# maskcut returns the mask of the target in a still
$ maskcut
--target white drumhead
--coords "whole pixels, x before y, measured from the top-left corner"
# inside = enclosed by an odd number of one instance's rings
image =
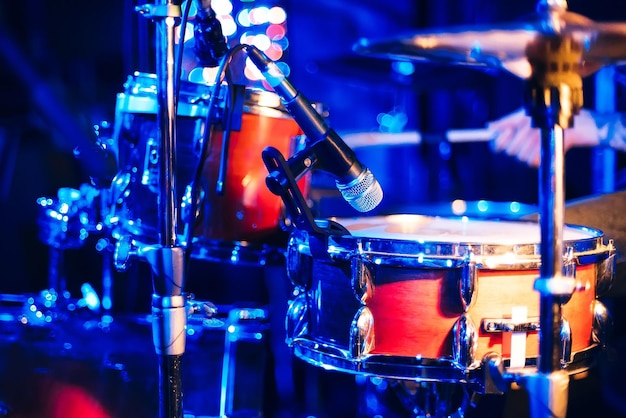
[[[500,245],[533,244],[540,243],[540,228],[538,223],[532,222],[481,220],[475,219],[434,217],[410,214],[400,214],[396,215],[348,218],[332,218],[344,227],[355,237],[395,240],[404,240],[420,242],[465,243],[490,244]],[[575,227],[566,225],[563,230],[563,240],[568,241],[577,241],[601,236],[600,231],[582,227]]]

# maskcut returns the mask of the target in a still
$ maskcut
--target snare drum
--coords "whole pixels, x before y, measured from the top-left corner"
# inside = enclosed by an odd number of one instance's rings
[[[187,199],[186,188],[191,184],[200,158],[204,160],[201,182],[202,196],[199,203],[199,216],[193,230],[195,257],[215,261],[232,260],[234,252],[243,260],[245,251],[255,252],[278,238],[284,246],[286,237],[281,228],[284,218],[282,200],[268,190],[265,184],[267,173],[261,155],[263,149],[271,145],[287,156],[294,153],[303,137],[301,129],[282,107],[279,97],[274,93],[251,89],[246,90],[240,128],[231,132],[228,153],[223,194],[216,193],[223,133],[217,125],[205,155],[201,156],[209,100],[213,89],[206,85],[182,81],[179,97],[175,173],[178,204]],[[116,201],[115,222],[123,230],[142,242],[151,243],[158,239],[159,227],[158,207],[160,150],[157,121],[156,76],[152,74],[136,73],[125,83],[125,92],[118,94],[114,134],[114,146],[121,172],[113,183],[120,198]],[[308,185],[308,176],[298,183],[306,196]],[[186,226],[183,219],[176,219],[178,230],[181,235]],[[216,104],[223,103],[223,98],[217,97]],[[248,259],[256,260],[256,253]]]
[[[445,382],[484,384],[484,368],[481,363],[489,356],[498,355],[508,367],[521,360],[521,367],[536,365],[538,354],[539,308],[540,295],[532,288],[540,267],[540,226],[533,222],[476,220],[408,215],[385,216],[335,220],[349,230],[350,235],[331,236],[324,246],[300,230],[292,234],[288,247],[288,272],[298,295],[291,303],[287,316],[288,342],[300,358],[320,367],[390,378]],[[575,275],[578,290],[562,306],[561,334],[563,339],[563,367],[572,373],[587,369],[600,333],[598,316],[604,309],[596,297],[597,282],[611,274],[614,251],[612,243],[603,244],[603,232],[584,227],[566,226],[563,234],[567,253],[564,270]]]

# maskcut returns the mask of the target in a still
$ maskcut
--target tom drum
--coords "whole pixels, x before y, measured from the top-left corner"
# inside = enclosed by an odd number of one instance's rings
[[[230,132],[226,167],[220,167],[224,129],[221,123],[214,124],[209,144],[203,148],[209,102],[213,88],[205,84],[182,82],[180,88],[178,110],[175,172],[177,199],[181,215],[176,221],[180,235],[187,226],[183,204],[191,199],[188,193],[198,165],[202,163],[201,187],[197,221],[193,227],[194,257],[214,261],[261,261],[267,245],[280,241],[283,246],[288,235],[281,230],[285,217],[281,199],[270,192],[265,185],[266,170],[261,155],[263,148],[271,145],[287,156],[291,155],[304,140],[301,129],[282,107],[279,97],[273,93],[256,89],[246,89],[240,113]],[[158,241],[159,227],[158,199],[161,155],[157,119],[156,75],[137,72],[128,78],[124,91],[117,96],[114,133],[112,140],[120,171],[113,183],[112,223],[117,234],[127,234],[144,244]],[[223,189],[220,193],[216,190],[220,168],[225,172]],[[305,176],[299,183],[303,194],[307,194],[309,177]],[[224,112],[225,99],[219,96],[215,101]]]

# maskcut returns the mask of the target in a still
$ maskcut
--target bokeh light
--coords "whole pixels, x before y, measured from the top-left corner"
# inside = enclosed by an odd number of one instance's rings
[[[283,25],[277,24],[270,24],[265,32],[269,39],[273,40],[271,41],[282,39],[286,34],[286,29]]]
[[[278,61],[283,55],[283,51],[282,48],[274,43],[272,43],[269,48],[264,52],[267,56],[267,57],[274,61]]]
[[[255,46],[261,51],[265,51],[270,48],[271,44],[271,40],[264,34],[259,34],[254,37],[253,44]]]
[[[249,14],[249,10],[247,9],[243,9],[238,13],[237,17],[237,21],[240,26],[245,27],[249,27],[252,25],[250,21]]]
[[[287,14],[284,8],[273,5],[271,1],[246,1],[234,2],[230,0],[213,0],[211,6],[222,26],[222,32],[231,48],[238,44],[254,45],[266,54],[269,59],[279,62],[279,60],[284,59],[289,43],[287,36]],[[244,67],[244,75],[252,87],[266,86],[262,75],[251,62],[247,61]],[[188,80],[194,82],[214,82],[214,72],[208,72],[201,69],[193,69],[188,74]],[[190,21],[185,32],[185,42],[192,40],[194,33],[193,20],[197,10],[197,5],[193,1],[190,6]],[[290,73],[290,67],[284,62],[280,62],[280,67],[286,75]],[[193,48],[191,41],[186,47]],[[211,77],[207,77],[208,73],[213,73]],[[182,8],[187,7],[184,2]],[[177,31],[178,38],[181,32]]]
[[[268,21],[272,24],[282,24],[286,22],[286,14],[285,10],[281,7],[273,7],[269,10],[268,17]]]
[[[222,15],[218,17],[222,26],[222,31],[225,37],[230,38],[234,36],[237,32],[237,25],[232,16],[230,15]]]
[[[266,6],[263,6],[252,9],[249,14],[251,23],[255,25],[261,25],[265,24],[269,22],[269,8],[265,7]]]
[[[188,42],[194,38],[194,27],[192,23],[188,22],[185,26],[184,42]],[[182,28],[182,26],[177,26],[175,29],[175,41],[176,43],[180,43],[180,39]]]
[[[211,3],[211,7],[215,12],[218,16],[231,15],[233,11],[233,5],[231,1],[229,0],[212,0]]]
[[[263,79],[263,75],[253,62],[248,58],[246,58],[244,73],[246,77],[250,80],[255,81],[261,80]]]

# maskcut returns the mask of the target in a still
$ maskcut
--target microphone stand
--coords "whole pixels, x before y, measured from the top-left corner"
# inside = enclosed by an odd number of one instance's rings
[[[137,252],[146,259],[151,266],[153,278],[152,317],[153,343],[159,359],[159,416],[163,418],[183,418],[182,365],[182,358],[185,351],[187,311],[186,298],[183,292],[185,271],[185,250],[177,241],[176,220],[178,216],[176,209],[175,176],[176,121],[177,109],[175,86],[175,27],[180,24],[181,14],[180,5],[175,4],[170,0],[159,0],[154,4],[147,4],[137,7],[136,11],[148,18],[152,18],[156,24],[156,64],[157,86],[157,120],[160,143],[159,165],[160,171],[158,208],[160,216],[159,221],[159,244],[140,248]]]

